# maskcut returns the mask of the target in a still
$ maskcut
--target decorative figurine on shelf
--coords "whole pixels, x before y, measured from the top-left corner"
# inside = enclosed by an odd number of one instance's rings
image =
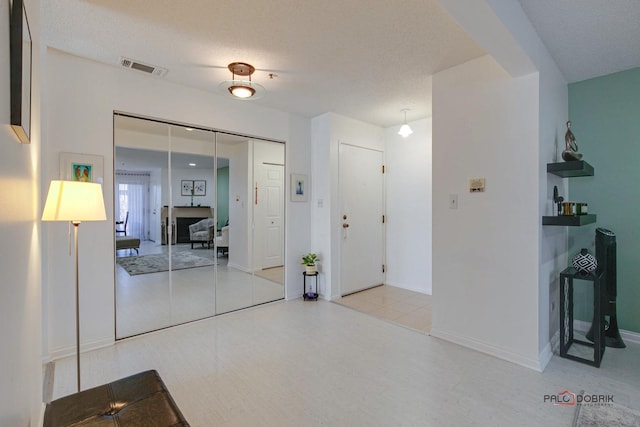
[[[565,149],[562,154],[563,160],[568,161],[574,161],[582,159],[583,155],[577,152],[578,148],[575,136],[571,130],[571,122],[567,121],[566,125],[567,127],[567,131],[565,135]]]
[[[579,273],[583,274],[587,274],[591,273],[596,270],[597,266],[597,261],[595,257],[589,253],[587,249],[584,247],[581,251],[572,258],[572,265]]]
[[[556,205],[557,209],[557,214],[559,217],[562,213],[562,203],[564,200],[564,198],[558,194],[558,187],[554,185],[553,196],[553,200]]]

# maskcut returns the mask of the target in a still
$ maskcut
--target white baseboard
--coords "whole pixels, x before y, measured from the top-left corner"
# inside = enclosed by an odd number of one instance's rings
[[[559,354],[560,344],[560,333],[559,329],[558,329],[553,336],[550,341],[551,349],[554,355],[555,354]]]
[[[105,338],[86,343],[81,343],[81,353],[111,346],[115,343],[113,337],[107,337]],[[76,351],[75,345],[71,346],[67,346],[58,348],[51,351],[49,356],[49,360],[52,361],[63,358],[75,355]]]
[[[544,371],[547,365],[551,360],[553,356],[553,347],[552,342],[549,342],[542,351],[539,355],[540,365],[540,372]]]
[[[251,269],[247,268],[248,267],[238,265],[238,264],[233,263],[229,263],[228,262],[227,267],[242,271],[243,272],[251,274],[252,273]]]
[[[640,345],[640,333],[624,330],[619,330],[619,331],[623,341],[628,342],[632,342]],[[588,332],[591,326],[591,322],[582,321],[578,320],[574,320],[574,330],[582,332]]]
[[[514,353],[508,350],[484,342],[470,337],[460,336],[443,331],[433,329],[430,335],[486,354],[487,354],[519,365],[539,372],[542,372],[548,360],[543,364],[538,354],[538,358],[533,358]],[[546,347],[543,352],[546,358],[548,351]]]

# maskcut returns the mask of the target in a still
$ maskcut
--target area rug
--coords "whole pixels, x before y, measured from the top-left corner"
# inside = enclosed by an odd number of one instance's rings
[[[168,254],[154,254],[150,255],[125,257],[120,257],[116,258],[117,263],[125,269],[131,276],[165,271],[169,271],[169,259]],[[198,255],[191,251],[176,251],[172,253],[171,270],[177,270],[198,267],[209,266],[214,264],[213,258],[208,258]]]
[[[599,404],[578,404],[573,426],[576,427],[601,427],[605,426],[628,427],[640,427],[640,412],[614,403],[600,405]]]

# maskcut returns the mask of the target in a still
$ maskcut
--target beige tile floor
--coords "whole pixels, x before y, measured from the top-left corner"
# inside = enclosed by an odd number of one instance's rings
[[[431,296],[424,294],[404,289],[386,285],[377,287],[352,294],[335,301],[337,303],[371,315],[391,321],[421,332],[429,334],[431,330],[431,318],[432,314],[431,301]]]

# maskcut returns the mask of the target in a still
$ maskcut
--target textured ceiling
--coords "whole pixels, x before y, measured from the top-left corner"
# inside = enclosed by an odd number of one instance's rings
[[[640,66],[640,0],[520,0],[522,7],[565,77],[570,83],[625,70]]]
[[[116,66],[121,56],[168,69],[165,80],[219,94],[218,84],[232,76],[225,66],[234,61],[249,62],[257,68],[253,80],[266,88],[265,97],[247,102],[311,117],[330,111],[385,127],[402,123],[402,108],[411,108],[407,115],[409,121],[431,115],[431,75],[484,54],[484,50],[453,21],[434,0],[303,1],[299,0],[189,0],[43,0],[43,37],[48,45],[73,54]],[[569,83],[640,66],[640,0],[520,0],[523,8]],[[269,73],[278,74],[275,79],[269,79]]]
[[[48,0],[43,2],[43,36],[48,45],[73,54],[116,66],[121,56],[168,69],[166,80],[216,93],[220,82],[232,78],[226,64],[236,61],[248,62],[258,69],[252,78],[267,89],[264,98],[249,102],[310,117],[331,111],[384,127],[399,124],[403,119],[402,108],[410,108],[407,116],[410,121],[431,115],[431,75],[484,54],[484,50],[473,40],[432,0],[405,0],[398,2],[383,0],[356,1],[244,0],[227,1],[197,0]],[[269,79],[268,73],[278,74],[274,80]]]

